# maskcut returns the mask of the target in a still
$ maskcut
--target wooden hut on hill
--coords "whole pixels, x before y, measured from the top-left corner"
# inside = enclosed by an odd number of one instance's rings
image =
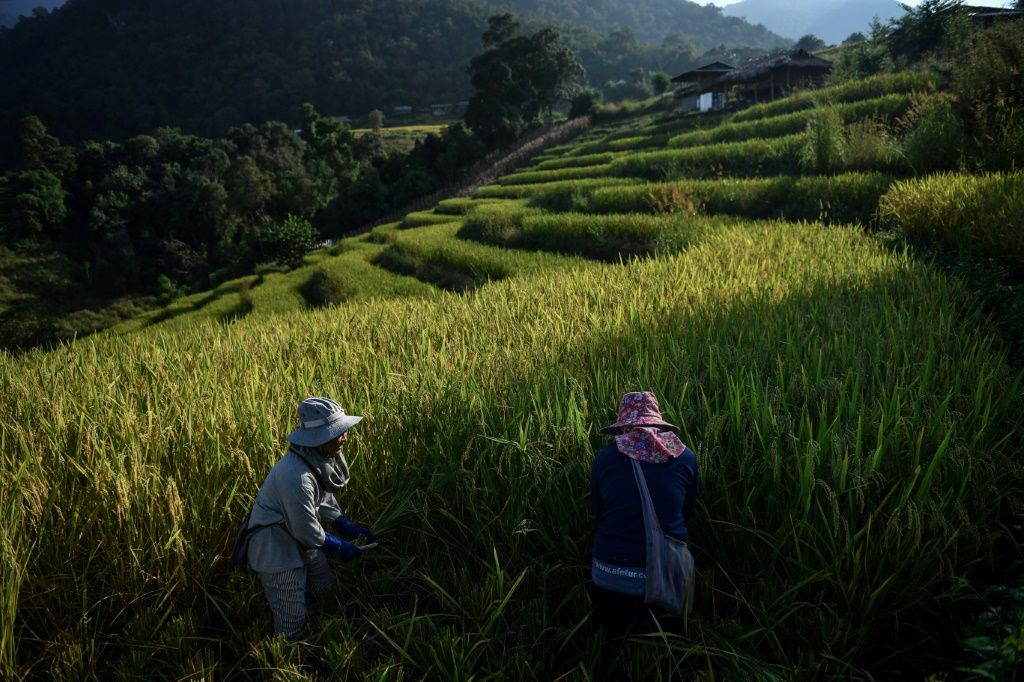
[[[683,73],[671,79],[675,83],[682,84],[675,92],[675,97],[682,100],[683,113],[698,110],[702,112],[715,108],[724,108],[725,98],[725,90],[723,86],[716,89],[715,83],[721,76],[734,70],[736,68],[719,60],[710,64]]]
[[[736,87],[740,92],[741,98],[754,102],[770,101],[789,94],[794,88],[821,87],[832,69],[832,62],[810,54],[802,48],[790,53],[763,57],[752,61],[739,68],[723,74],[714,82],[714,87],[721,88]]]

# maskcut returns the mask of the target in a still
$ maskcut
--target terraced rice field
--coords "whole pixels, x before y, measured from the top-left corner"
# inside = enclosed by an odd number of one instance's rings
[[[902,172],[892,166],[804,177],[796,164],[802,133],[731,140],[745,119],[771,126],[809,105],[804,97],[739,113],[715,128],[697,119],[624,121],[555,150],[503,181],[309,255],[302,269],[237,280],[111,331],[46,353],[2,357],[0,525],[0,676],[327,679],[789,679],[920,675],[942,667],[957,636],[948,607],[969,590],[962,578],[992,553],[1020,481],[1022,380],[961,283],[871,236],[876,207]],[[680,634],[655,633],[612,645],[589,631],[589,465],[622,391],[651,389],[698,455],[704,489],[690,533],[698,568],[697,611]],[[280,454],[299,398],[327,394],[365,418],[347,451],[354,481],[339,501],[354,518],[370,521],[386,543],[380,552],[334,567],[342,585],[326,619],[303,646],[266,638],[270,618],[256,579],[231,572],[225,553],[264,476]],[[927,87],[926,78],[901,76],[831,93],[844,107]],[[306,293],[314,277],[341,284],[338,304],[315,309]],[[922,208],[889,202],[901,221]]]

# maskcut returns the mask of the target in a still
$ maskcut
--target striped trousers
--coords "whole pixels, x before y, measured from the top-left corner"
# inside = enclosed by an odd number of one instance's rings
[[[322,551],[307,553],[308,558],[305,566],[281,572],[269,573],[263,572],[259,573],[266,597],[272,611],[274,624],[274,635],[284,633],[288,639],[293,641],[299,639],[308,619],[314,621],[319,618],[322,604],[325,593],[335,586],[334,576]]]

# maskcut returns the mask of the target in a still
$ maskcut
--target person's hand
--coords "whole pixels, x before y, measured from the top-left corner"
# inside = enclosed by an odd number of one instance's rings
[[[376,542],[377,539],[373,532],[368,528],[363,527],[356,524],[345,515],[341,515],[332,523],[332,527],[340,534],[350,538],[365,537],[368,542]]]
[[[338,558],[344,561],[349,561],[354,559],[362,553],[359,547],[352,543],[344,541],[333,535],[325,533],[325,540],[322,549],[326,555]]]

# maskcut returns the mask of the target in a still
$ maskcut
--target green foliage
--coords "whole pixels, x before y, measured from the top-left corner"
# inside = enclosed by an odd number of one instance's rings
[[[812,53],[823,49],[826,45],[825,41],[818,37],[812,34],[806,34],[798,39],[793,49],[801,49]]]
[[[918,99],[901,122],[902,126],[906,131],[902,141],[902,151],[907,163],[918,175],[937,171],[957,169],[963,163],[964,143],[963,124],[955,113],[950,99],[943,95]]]
[[[658,71],[651,74],[650,77],[651,86],[652,90],[655,95],[661,95],[667,91],[671,86],[671,76],[667,73]]]
[[[568,114],[569,118],[574,118],[582,116],[591,116],[595,114],[599,107],[602,100],[601,93],[596,90],[588,88],[582,88],[575,93],[570,100],[570,108]]]
[[[969,138],[971,155],[983,169],[1014,170],[1021,168],[1024,157],[1024,90],[1020,87],[1024,78],[1024,21],[1008,21],[984,31],[979,31],[971,35],[953,61],[950,88],[956,98],[955,107],[959,116],[965,123],[965,131]]]
[[[271,223],[265,226],[259,235],[260,253],[261,260],[278,263],[290,269],[294,269],[302,265],[305,256],[315,243],[318,235],[308,220],[298,216],[289,215],[281,223]]]
[[[900,17],[894,20],[887,41],[888,50],[896,64],[913,64],[930,52],[942,47],[951,23],[956,23],[963,6],[963,0],[923,0]]]
[[[889,169],[899,168],[903,159],[899,144],[885,122],[877,118],[869,117],[848,124],[845,129],[846,153],[846,167],[854,170]]]
[[[493,148],[510,143],[525,131],[540,124],[544,114],[549,114],[556,103],[565,97],[573,80],[582,74],[582,64],[574,53],[562,45],[559,32],[548,28],[529,35],[524,33],[509,13],[491,17],[483,37],[485,52],[471,60],[469,70],[474,91],[464,120],[478,137]]]
[[[860,42],[847,46],[836,55],[833,60],[833,68],[830,74],[830,81],[837,83],[857,82],[866,78],[883,72],[892,64],[885,43],[878,41],[871,41],[861,40]]]
[[[807,123],[806,139],[800,153],[800,167],[806,171],[824,173],[836,171],[845,165],[847,152],[845,131],[840,113],[833,107],[823,107],[814,111]]]
[[[49,232],[55,232],[61,229],[68,214],[64,191],[59,177],[49,170],[39,168],[10,173],[0,177],[0,192],[11,198],[5,202],[4,214],[7,224],[0,227],[1,231],[12,237],[37,237]]]
[[[1009,268],[1018,281],[1024,280],[1024,213],[1019,209],[1024,203],[1024,174],[991,174],[982,176],[942,173],[933,176],[896,183],[880,202],[879,216],[885,222],[899,228],[913,241],[921,243],[937,243],[948,249],[993,259]]]

